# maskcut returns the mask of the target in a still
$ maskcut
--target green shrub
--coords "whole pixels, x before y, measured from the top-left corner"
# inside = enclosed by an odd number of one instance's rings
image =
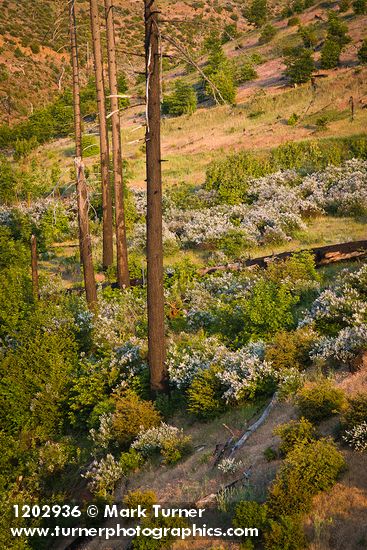
[[[264,536],[264,550],[305,550],[307,547],[307,542],[303,527],[303,522],[301,516],[291,517],[282,515],[277,521],[271,520],[269,522],[269,526]]]
[[[134,491],[128,491],[123,499],[123,503],[126,508],[131,509],[137,509],[139,505],[143,508],[150,510],[153,505],[157,503],[157,496],[154,491],[149,490],[145,491],[138,490]]]
[[[335,11],[330,10],[328,13],[327,36],[327,40],[335,42],[342,48],[346,45],[351,42],[351,38],[348,34],[348,25],[340,19]]]
[[[12,165],[8,159],[4,156],[0,154],[0,201],[2,204],[9,205],[13,203],[16,196],[16,182],[17,184],[15,173]]]
[[[293,113],[289,118],[287,121],[287,124],[290,126],[295,126],[298,122],[300,118],[300,116],[295,113]]]
[[[116,395],[115,400],[115,411],[113,417],[113,426],[117,441],[123,445],[130,443],[140,433],[142,428],[146,430],[160,424],[161,419],[160,415],[151,401],[144,401],[140,397],[130,390],[121,395]]]
[[[365,0],[354,0],[352,5],[353,7],[354,13],[357,15],[365,15],[367,12],[367,1]]]
[[[288,26],[290,27],[292,26],[296,26],[300,24],[300,18],[297,16],[293,16],[288,19]]]
[[[38,54],[40,51],[40,46],[37,42],[33,42],[30,44],[30,48],[33,54]]]
[[[248,186],[248,179],[260,177],[271,171],[269,163],[246,152],[242,152],[232,154],[225,158],[211,163],[208,168],[206,174],[205,186],[207,190],[213,189],[217,190],[221,201],[230,204],[235,204],[245,202],[247,198]]]
[[[260,531],[264,530],[267,524],[267,508],[266,504],[260,504],[254,501],[242,501],[236,506],[234,516],[232,522],[235,528],[256,528]]]
[[[193,114],[197,107],[197,100],[195,91],[190,85],[181,80],[176,80],[174,87],[174,92],[164,98],[162,105],[162,113],[174,116],[180,116],[186,114]]]
[[[266,462],[270,462],[277,459],[278,458],[278,454],[276,450],[272,447],[267,447],[264,452],[264,458],[268,461]]]
[[[137,471],[144,463],[144,459],[141,454],[133,449],[131,449],[127,452],[123,452],[120,457],[119,461],[119,465],[124,476],[128,476],[129,474]]]
[[[350,6],[350,0],[341,0],[339,4],[339,12],[343,13],[347,11],[349,11],[348,10]]]
[[[304,370],[310,363],[309,352],[311,349],[316,337],[315,333],[307,328],[303,328],[292,332],[278,332],[273,338],[271,342],[266,348],[265,359],[270,362],[275,370],[280,372],[290,368],[295,368],[299,370]]]
[[[341,412],[345,404],[345,396],[343,391],[335,386],[330,380],[321,380],[313,383],[307,383],[298,393],[296,397],[296,402],[301,415],[312,422],[319,422],[324,419],[331,417],[333,415]]]
[[[3,82],[4,82],[8,79],[9,75],[8,70],[5,64],[3,63],[1,63],[0,66],[0,83]]]
[[[350,429],[367,421],[367,393],[360,393],[352,397],[348,398],[346,407],[344,411],[343,410],[342,421],[343,427],[346,429]]]
[[[262,28],[259,38],[259,44],[264,44],[268,43],[274,38],[277,33],[277,29],[272,25],[269,23]]]
[[[367,63],[367,39],[366,37],[363,41],[361,46],[359,50],[358,51],[358,58],[360,63],[365,64]]]
[[[284,515],[293,516],[309,511],[312,499],[318,492],[329,490],[335,483],[338,476],[345,467],[345,460],[332,441],[325,438],[308,444],[302,444],[295,447],[289,452],[283,466],[277,475],[270,489],[268,502],[269,516],[275,519]]]
[[[245,62],[244,64],[240,66],[237,70],[236,77],[237,82],[240,84],[246,82],[251,81],[257,78],[258,76],[257,72],[253,65],[249,62]]]
[[[285,73],[292,83],[297,84],[301,84],[309,81],[315,68],[315,64],[313,58],[312,50],[307,48],[297,47],[286,50],[284,60],[286,67]]]
[[[188,407],[188,411],[192,413],[199,418],[205,420],[209,420],[222,413],[226,408],[221,395],[222,394],[221,385],[216,375],[216,370],[214,366],[198,373],[192,382],[187,392]]]
[[[245,11],[245,17],[252,23],[258,27],[261,27],[266,21],[268,14],[267,0],[253,0],[249,6]]]
[[[217,31],[212,31],[204,42],[204,50],[208,57],[208,61],[206,66],[204,72],[209,81],[203,80],[202,84],[206,95],[219,103],[227,103],[234,104],[236,94],[235,79],[235,73],[233,65],[225,56],[220,37]]]
[[[334,68],[338,66],[340,61],[340,57],[342,49],[340,45],[335,41],[331,40],[327,40],[322,48],[321,53],[321,67],[324,69],[330,69]]]
[[[300,26],[298,30],[298,34],[301,38],[303,42],[305,48],[314,48],[316,45],[318,40],[317,39],[317,35],[314,26],[310,25],[308,26]]]
[[[315,429],[312,423],[305,418],[301,417],[299,421],[289,421],[291,422],[275,427],[274,434],[279,436],[281,439],[281,443],[279,449],[281,453],[285,456],[297,446],[303,444],[311,443],[315,438]]]

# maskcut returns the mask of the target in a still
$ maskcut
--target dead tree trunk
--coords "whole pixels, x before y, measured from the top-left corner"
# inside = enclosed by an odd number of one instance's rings
[[[31,239],[31,260],[32,282],[33,294],[35,299],[39,299],[39,291],[38,268],[37,245],[36,236],[32,234]]]
[[[113,172],[115,199],[116,237],[117,265],[117,281],[120,288],[127,287],[130,285],[127,248],[125,219],[122,162],[121,134],[118,91],[115,37],[113,9],[113,0],[105,0],[107,38],[108,60],[108,67],[111,102],[112,143],[113,151]]]
[[[90,13],[93,47],[95,76],[99,124],[102,191],[103,227],[103,268],[106,269],[113,264],[113,219],[111,189],[109,173],[109,150],[105,100],[105,96],[102,49],[98,8],[98,0],[90,0]]]
[[[94,308],[97,302],[97,295],[93,264],[91,240],[89,228],[88,207],[88,196],[87,187],[82,156],[82,134],[80,104],[80,90],[79,73],[78,54],[76,32],[76,25],[74,0],[70,0],[70,21],[71,52],[73,81],[73,100],[76,152],[75,160],[76,176],[76,183],[78,207],[79,241],[81,261],[83,267],[83,271],[87,303],[90,309]]]
[[[161,142],[160,131],[160,37],[158,23],[158,15],[157,2],[153,0],[144,0],[145,10],[145,44],[146,66],[146,107],[147,111],[146,144],[147,202],[147,282],[148,316],[148,360],[150,371],[150,377],[151,389],[153,393],[167,391],[167,372],[165,366],[165,337],[164,314],[163,263],[162,214]]]

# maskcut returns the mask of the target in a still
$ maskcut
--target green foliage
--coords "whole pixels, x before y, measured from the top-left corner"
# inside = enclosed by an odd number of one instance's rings
[[[268,43],[274,38],[277,33],[277,29],[272,25],[268,22],[261,30],[261,32],[259,38],[259,44],[264,44]]]
[[[40,51],[40,45],[36,42],[31,42],[29,46],[33,54],[38,54]]]
[[[96,138],[93,136],[88,134],[84,134],[82,137],[82,145],[83,155],[85,158],[99,155],[100,148],[96,141]]]
[[[268,461],[266,462],[270,462],[277,459],[278,458],[278,454],[274,448],[272,447],[267,447],[264,451],[263,456],[264,454],[264,458]]]
[[[272,520],[269,521],[269,526],[264,536],[264,550],[305,550],[307,547],[307,542],[303,527],[302,517],[298,516],[293,517],[281,515],[276,521]]]
[[[285,52],[285,60],[286,69],[285,73],[292,83],[297,84],[301,84],[309,81],[315,68],[312,52],[310,49],[298,47],[296,48],[291,48]]]
[[[343,391],[335,386],[332,382],[326,379],[312,383],[308,383],[298,392],[296,399],[300,414],[312,422],[319,422],[324,419],[331,417],[333,415],[341,412],[345,404],[345,396]]]
[[[162,105],[162,113],[174,116],[180,116],[186,114],[193,114],[197,107],[197,100],[195,91],[190,85],[181,80],[176,80],[174,87],[174,92],[164,98]]]
[[[344,13],[344,12],[348,11],[348,10],[350,6],[350,0],[341,0],[339,3],[339,11],[340,13]]]
[[[348,35],[348,28],[347,24],[340,19],[335,11],[329,11],[328,14],[327,35],[327,39],[333,40],[339,44],[342,47],[350,43],[351,39]]]
[[[228,204],[237,204],[246,201],[247,197],[248,187],[247,183],[250,178],[255,178],[263,176],[271,170],[269,163],[246,152],[242,151],[239,153],[234,153],[225,158],[210,163],[206,173],[205,187],[209,190],[213,189],[217,190],[221,201]]]
[[[3,63],[1,63],[0,66],[0,83],[3,82],[4,82],[8,79],[9,75],[6,65]]]
[[[245,301],[244,306],[244,327],[241,336],[246,339],[268,338],[278,332],[285,329],[289,329],[294,325],[293,306],[299,301],[298,297],[293,295],[285,284],[278,285],[272,281],[268,281],[265,279],[260,279],[254,286],[250,298]]]
[[[288,19],[288,23],[287,23],[289,27],[296,26],[300,24],[300,18],[297,16],[293,16]]]
[[[121,395],[115,395],[115,411],[113,417],[113,426],[117,441],[122,445],[126,445],[132,442],[135,437],[139,434],[142,429],[148,429],[159,425],[161,421],[160,415],[151,401],[143,401],[138,395],[132,391],[129,390]]]
[[[292,113],[292,114],[287,121],[287,124],[290,126],[295,126],[298,122],[300,117],[296,113]]]
[[[324,69],[331,69],[336,67],[339,65],[342,48],[338,42],[329,39],[325,41],[321,51],[321,67]]]
[[[208,57],[208,61],[206,66],[204,72],[209,81],[203,81],[205,92],[207,96],[220,103],[227,103],[234,104],[236,94],[235,81],[235,72],[231,63],[225,56],[219,34],[215,31],[212,31],[204,42],[204,50]]]
[[[362,43],[362,44],[357,53],[358,57],[360,63],[365,64],[367,63],[367,38],[365,38]]]
[[[215,366],[199,372],[194,379],[187,391],[188,411],[192,413],[199,418],[203,420],[210,420],[225,411],[225,405],[222,398],[221,385],[216,375],[216,370]]]
[[[316,31],[314,26],[313,25],[310,25],[306,26],[300,26],[298,30],[298,34],[301,38],[303,42],[305,48],[311,49],[315,47],[316,46],[318,41]]]
[[[224,44],[228,42],[237,38],[239,33],[238,32],[236,23],[229,23],[224,26],[224,28],[223,32],[221,36],[221,40],[222,44]]]
[[[145,491],[137,490],[135,491],[128,491],[123,499],[123,503],[126,508],[131,509],[137,509],[139,505],[144,509],[151,510],[152,506],[157,503],[157,496],[154,491],[149,491],[151,490]]]
[[[29,139],[18,139],[15,144],[14,151],[14,160],[18,160],[22,158],[27,156],[33,150],[38,147],[38,142],[37,137],[33,136]]]
[[[137,472],[144,463],[144,459],[141,454],[133,449],[131,449],[127,452],[123,452],[120,457],[119,461],[119,465],[124,476],[128,476],[132,473]]]
[[[268,14],[267,0],[252,0],[252,1],[244,13],[249,22],[254,24],[256,27],[260,27],[267,21]]]
[[[4,204],[9,205],[13,202],[15,193],[16,181],[14,170],[11,163],[4,155],[0,155],[0,202]]]
[[[352,397],[348,398],[346,407],[344,411],[343,410],[342,421],[343,427],[346,429],[350,429],[363,423],[363,422],[367,422],[367,393],[360,393]]]
[[[354,0],[352,5],[353,7],[354,13],[357,15],[365,15],[367,12],[367,1],[365,0]]]
[[[285,515],[293,517],[306,512],[310,509],[312,499],[318,492],[330,489],[335,483],[338,476],[345,467],[345,461],[333,442],[327,439],[323,439],[309,443],[297,445],[289,452],[283,466],[277,475],[270,489],[268,502],[269,516],[275,519]]]
[[[246,61],[246,62],[239,66],[236,72],[236,80],[238,84],[242,84],[242,83],[254,80],[258,77],[258,74],[251,61]]]
[[[313,332],[308,329],[298,329],[297,331],[291,332],[280,332],[275,335],[271,342],[267,347],[265,356],[267,361],[271,362],[274,369],[280,372],[290,368],[295,368],[299,370],[304,370],[310,363],[309,353],[315,340],[316,336]]]
[[[232,522],[234,527],[246,529],[247,528],[256,528],[260,531],[262,531],[266,528],[267,524],[267,508],[266,504],[260,504],[254,501],[242,501],[236,506],[234,516]]]
[[[274,434],[277,435],[281,438],[281,443],[279,449],[281,453],[285,456],[297,446],[311,443],[315,438],[316,433],[313,424],[302,416],[298,421],[293,420],[286,424],[281,425],[275,428]]]

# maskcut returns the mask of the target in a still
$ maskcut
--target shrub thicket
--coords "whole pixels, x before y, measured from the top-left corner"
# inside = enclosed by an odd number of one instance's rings
[[[139,396],[130,390],[119,396],[118,394],[115,398],[115,411],[113,417],[113,426],[117,441],[124,446],[129,443],[140,433],[141,429],[148,429],[160,424],[161,418],[159,413],[152,402],[142,400]]]
[[[274,434],[279,436],[281,439],[281,443],[279,449],[281,453],[285,456],[297,446],[311,443],[315,438],[315,429],[312,423],[305,418],[301,417],[299,421],[290,421],[289,423],[279,426],[274,430]]]
[[[331,381],[327,380],[311,383],[307,383],[299,392],[296,399],[300,414],[312,422],[319,422],[336,414],[341,412],[345,404],[345,396],[343,391],[335,386]]]
[[[274,38],[277,33],[277,29],[272,25],[268,22],[261,30],[261,32],[259,38],[259,44],[264,44],[268,43]]]

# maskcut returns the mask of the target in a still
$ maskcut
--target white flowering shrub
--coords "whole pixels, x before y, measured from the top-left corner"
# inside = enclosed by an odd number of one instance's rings
[[[305,178],[300,187],[304,197],[325,211],[343,216],[351,216],[365,214],[367,211],[367,161],[354,159],[346,161],[342,166],[329,166],[323,171],[315,173]]]
[[[88,487],[92,494],[104,498],[112,496],[117,482],[123,477],[122,467],[120,465],[115,459],[112,454],[107,454],[107,455],[98,461],[98,460],[93,461],[88,470],[88,471],[81,476],[88,480]]]
[[[355,426],[351,430],[346,430],[343,436],[344,441],[351,447],[357,451],[362,452],[367,452],[367,421],[362,422],[362,423]]]
[[[363,324],[357,326],[347,327],[341,330],[336,337],[322,337],[316,344],[314,348],[311,352],[311,356],[313,359],[326,360],[332,359],[341,361],[346,364],[355,358],[362,351],[367,349],[367,324]]]
[[[233,458],[224,458],[217,466],[218,470],[224,474],[232,474],[236,473],[239,469],[243,467],[243,462],[239,460],[237,461]]]
[[[300,326],[315,323],[317,328],[327,333],[329,325],[333,332],[337,332],[336,328],[340,329],[349,325],[356,326],[363,324],[367,318],[367,265],[365,265],[355,272],[343,271],[332,286],[323,291],[317,298],[312,305],[309,311],[300,322]]]
[[[190,447],[191,438],[184,435],[183,430],[173,426],[166,424],[162,422],[160,426],[151,428],[145,431],[142,431],[132,444],[131,447],[142,454],[144,456],[148,457],[158,452],[162,455],[164,463],[169,464],[175,463],[181,458],[184,453],[187,453]]]
[[[95,449],[97,451],[101,449],[106,450],[114,437],[113,426],[113,417],[112,413],[105,413],[100,416],[99,421],[99,429],[92,428],[89,433]]]

